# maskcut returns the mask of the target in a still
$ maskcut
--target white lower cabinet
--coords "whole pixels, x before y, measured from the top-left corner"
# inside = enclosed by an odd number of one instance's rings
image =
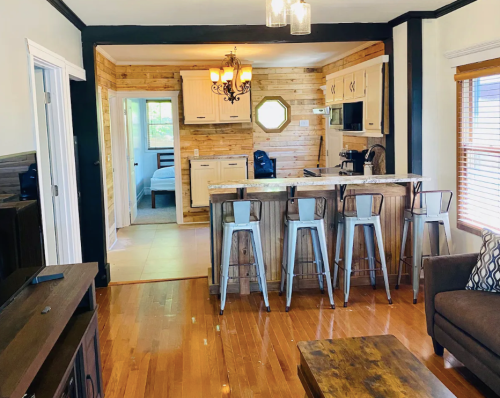
[[[212,182],[236,180],[248,179],[247,166],[247,158],[236,158],[234,159],[209,159],[211,160],[196,159],[190,160],[191,201],[191,207],[205,207],[209,206],[208,182]]]

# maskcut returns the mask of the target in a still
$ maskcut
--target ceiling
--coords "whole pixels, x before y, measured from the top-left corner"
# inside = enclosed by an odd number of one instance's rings
[[[322,66],[344,56],[366,47],[374,42],[337,42],[333,43],[306,43],[284,44],[237,44],[237,56],[245,63],[251,64],[255,67],[280,67],[294,66],[307,67]],[[233,50],[234,46],[230,44],[205,44],[201,45],[117,45],[99,46],[116,64],[169,64],[173,65],[212,64],[217,64],[222,60],[223,56]]]
[[[265,21],[265,0],[111,0],[65,0],[66,4],[88,25],[263,25]],[[409,11],[433,11],[445,5],[450,4],[454,0],[308,0],[312,7],[312,23],[321,23],[386,22]]]

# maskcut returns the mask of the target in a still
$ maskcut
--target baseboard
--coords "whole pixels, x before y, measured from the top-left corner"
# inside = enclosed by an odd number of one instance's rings
[[[144,195],[151,195],[151,188],[145,187],[143,191],[144,193]]]

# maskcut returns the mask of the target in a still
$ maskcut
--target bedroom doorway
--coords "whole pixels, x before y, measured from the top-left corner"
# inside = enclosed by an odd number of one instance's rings
[[[181,189],[179,137],[178,92],[117,92],[117,96],[123,107],[123,116],[120,121],[121,127],[120,132],[122,159],[117,166],[116,178],[124,182],[121,194],[122,200],[121,209],[117,209],[117,213],[121,213],[121,226],[182,223],[182,193]]]

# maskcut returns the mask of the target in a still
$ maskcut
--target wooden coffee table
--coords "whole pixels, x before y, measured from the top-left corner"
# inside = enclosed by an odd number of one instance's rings
[[[363,398],[373,397],[396,398],[426,397],[443,398],[456,397],[441,382],[436,376],[432,373],[395,337],[391,335],[380,336],[299,342],[300,360],[298,367],[298,374],[308,397]]]

